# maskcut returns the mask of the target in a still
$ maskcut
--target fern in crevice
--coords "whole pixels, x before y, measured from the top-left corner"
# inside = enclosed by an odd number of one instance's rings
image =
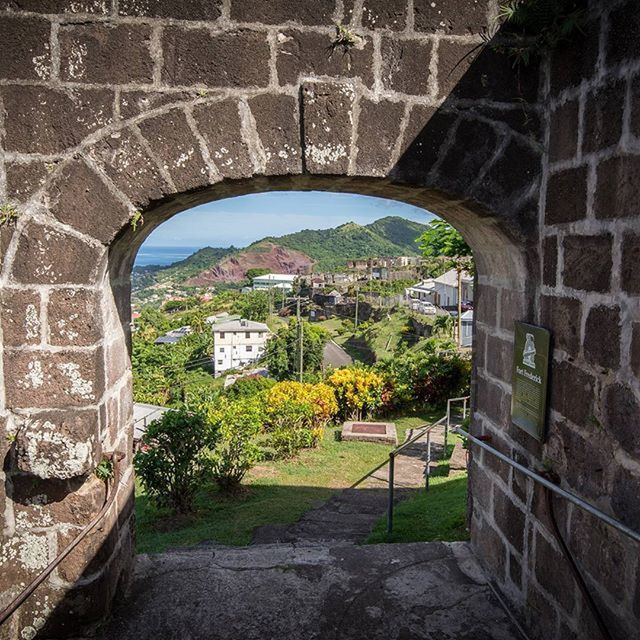
[[[494,45],[495,49],[506,54],[513,59],[514,66],[528,65],[532,58],[547,53],[563,43],[571,41],[577,34],[582,33],[587,15],[586,0],[505,0],[500,4],[498,17],[502,23],[501,42]]]

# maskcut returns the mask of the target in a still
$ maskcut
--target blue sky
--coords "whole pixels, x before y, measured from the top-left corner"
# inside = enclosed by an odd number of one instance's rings
[[[344,193],[279,191],[241,196],[217,201],[199,206],[175,216],[153,231],[142,246],[146,249],[157,247],[200,247],[204,246],[225,247],[233,245],[240,248],[269,235],[277,236],[305,229],[317,229],[330,228],[351,221],[361,224],[366,224],[383,217],[394,215],[425,223],[433,216],[425,210],[399,202],[385,199]]]

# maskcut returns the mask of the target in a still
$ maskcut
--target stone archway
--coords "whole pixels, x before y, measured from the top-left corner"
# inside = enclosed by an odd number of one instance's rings
[[[92,471],[104,453],[124,453],[116,504],[102,524],[11,621],[8,637],[34,633],[56,609],[46,633],[58,637],[101,619],[132,562],[131,383],[128,357],[129,277],[132,257],[147,233],[170,216],[199,202],[267,189],[333,189],[395,198],[433,210],[458,227],[474,249],[479,270],[473,429],[490,434],[497,448],[532,464],[549,460],[568,486],[629,522],[637,522],[638,446],[631,419],[640,394],[636,328],[638,290],[633,261],[638,252],[638,222],[629,206],[638,172],[633,126],[637,95],[626,25],[640,20],[632,2],[594,12],[583,41],[541,65],[516,72],[505,57],[489,49],[475,49],[495,16],[495,2],[456,0],[445,6],[420,0],[303,3],[279,1],[173,2],[0,2],[0,31],[11,45],[12,56],[0,65],[3,146],[0,194],[16,218],[0,226],[2,359],[0,405],[1,451],[4,463],[0,508],[5,514],[0,592],[8,600],[92,517],[104,494]],[[580,597],[573,581],[556,570],[563,562],[536,492],[522,478],[488,456],[478,456],[472,468],[472,543],[497,584],[536,635],[586,637]],[[545,323],[555,334],[554,386],[549,443],[541,446],[509,423],[510,359],[515,318]],[[566,531],[594,551],[606,541],[612,555],[585,551],[581,559],[608,614],[631,635],[638,603],[635,550],[609,531],[595,528],[579,513],[562,509]],[[336,47],[333,20],[347,24],[358,37],[353,45]],[[604,425],[595,448],[589,425],[592,418]],[[606,327],[611,339],[604,343],[592,337],[596,327]],[[135,210],[145,215],[142,231],[129,224]],[[606,84],[604,70],[617,74],[618,84]],[[619,112],[620,127],[603,122]]]

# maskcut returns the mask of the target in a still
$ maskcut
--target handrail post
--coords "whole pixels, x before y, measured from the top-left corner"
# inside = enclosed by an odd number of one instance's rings
[[[387,533],[389,536],[392,532],[393,526],[394,488],[395,455],[393,451],[389,455],[388,485],[388,497],[387,520]]]
[[[467,397],[465,397],[463,401],[463,420],[466,419],[467,415]]]
[[[447,399],[447,408],[446,421],[444,431],[444,456],[446,457],[447,452],[448,440],[448,435],[450,426],[451,410],[451,399]]]
[[[431,432],[429,431],[427,435],[427,455],[425,475],[425,490],[429,492],[430,484],[430,476],[431,454]],[[445,445],[445,452],[446,450],[446,443]]]

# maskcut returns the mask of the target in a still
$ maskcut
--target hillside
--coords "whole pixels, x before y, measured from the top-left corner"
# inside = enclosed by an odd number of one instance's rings
[[[293,273],[313,271],[334,271],[345,267],[348,260],[376,256],[418,255],[419,251],[415,239],[426,229],[425,225],[394,216],[388,216],[365,226],[350,222],[335,228],[323,230],[305,230],[278,237],[268,237],[254,243],[244,249],[231,248],[203,248],[186,259],[166,267],[136,267],[133,276],[133,289],[137,290],[160,283],[170,282],[192,286],[204,286],[220,282],[238,283],[244,279],[247,270],[254,268],[265,268],[275,272]]]
[[[269,241],[265,240],[252,245],[248,248],[223,257],[218,263],[207,269],[203,270],[193,277],[189,278],[185,283],[190,286],[204,286],[221,282],[232,282],[239,283],[246,279],[246,274],[249,269],[260,268],[279,273],[306,273],[313,264],[313,260],[303,253]]]

